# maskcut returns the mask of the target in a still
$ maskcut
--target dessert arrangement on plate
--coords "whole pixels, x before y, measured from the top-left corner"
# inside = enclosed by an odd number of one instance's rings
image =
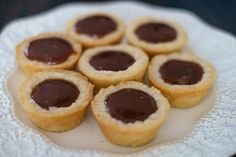
[[[21,69],[27,77],[22,83],[18,93],[20,104],[34,124],[45,131],[60,132],[67,131],[79,126],[85,117],[87,110],[90,106],[97,121],[105,137],[112,143],[120,145],[136,147],[146,144],[156,137],[159,130],[169,114],[170,107],[185,109],[199,104],[207,94],[214,82],[216,75],[214,67],[206,61],[188,52],[180,52],[187,42],[187,34],[183,28],[177,23],[169,19],[160,19],[149,17],[141,17],[126,24],[117,16],[105,13],[94,13],[74,18],[68,22],[65,32],[42,32],[42,33],[24,40],[16,46],[16,57]],[[151,88],[144,79],[144,75],[147,75]],[[127,39],[128,43],[120,43],[123,38]]]

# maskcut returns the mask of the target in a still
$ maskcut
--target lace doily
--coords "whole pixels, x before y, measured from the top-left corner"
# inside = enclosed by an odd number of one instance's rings
[[[147,15],[157,15],[163,17],[170,17],[184,24],[191,38],[190,43],[191,47],[197,55],[212,62],[217,70],[216,90],[217,98],[214,108],[201,119],[198,121],[190,135],[176,142],[152,147],[141,152],[129,155],[130,156],[211,156],[215,157],[220,156],[228,156],[236,152],[236,78],[236,39],[232,36],[205,23],[190,12],[159,7],[153,7],[135,2],[114,2],[110,3],[101,3],[97,4],[79,3],[70,4],[62,6],[42,14],[14,21],[5,27],[2,32],[0,38],[0,157],[15,156],[21,156],[25,157],[38,156],[54,156],[58,157],[71,156],[112,156],[112,154],[90,150],[73,150],[64,148],[52,143],[42,134],[22,124],[14,117],[14,108],[6,89],[6,79],[9,73],[14,66],[14,46],[23,39],[31,35],[46,31],[59,31],[68,19],[81,12],[87,12],[93,10],[111,11],[116,13],[128,20],[136,16]],[[212,53],[204,53],[209,51]]]

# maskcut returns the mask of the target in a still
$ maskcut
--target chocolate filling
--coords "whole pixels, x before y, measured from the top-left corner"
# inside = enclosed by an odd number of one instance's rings
[[[49,80],[45,80],[37,85],[33,90],[31,94],[31,98],[39,105],[43,108],[47,110],[49,110],[49,107],[68,107],[74,102],[75,102],[80,93],[76,86],[70,82],[64,80],[56,79],[47,79]]]
[[[49,37],[51,38],[38,39],[31,42],[30,43],[28,47],[25,51],[25,56],[31,60],[34,60],[52,65],[61,63],[68,59],[69,56],[73,53],[75,53],[70,43],[66,41],[63,39],[55,37]]]
[[[142,40],[152,43],[156,43],[165,42],[174,41],[172,40],[176,39],[177,33],[175,29],[168,25],[161,23],[157,23],[151,22],[153,23],[147,23],[140,26],[135,30],[135,33],[141,41]]]
[[[110,115],[115,119],[123,121],[124,123],[128,123],[138,121],[143,121],[146,119],[153,113],[158,109],[156,103],[156,102],[153,97],[146,93],[140,90],[128,88],[126,88],[118,91],[109,95],[106,99],[105,102],[106,107]]]
[[[198,64],[193,62],[178,60],[173,59],[173,60],[168,61],[161,66],[159,70],[160,73],[163,80],[167,83],[181,85],[190,85],[195,84],[201,80],[203,75],[203,68]]]
[[[114,21],[109,17],[101,15],[94,15],[96,16],[91,16],[84,19],[80,20],[76,23],[75,28],[77,33],[85,34],[91,36],[95,36],[99,38],[100,38],[116,30],[117,29],[117,25],[115,21]]]
[[[118,71],[120,71],[125,70],[135,62],[134,58],[126,53],[125,53],[121,51],[107,50],[108,51],[103,51],[95,55],[90,59],[89,63],[97,70]]]

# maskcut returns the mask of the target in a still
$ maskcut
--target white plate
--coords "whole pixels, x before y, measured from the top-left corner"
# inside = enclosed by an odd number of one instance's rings
[[[207,25],[194,15],[186,11],[157,7],[153,7],[135,2],[114,2],[110,3],[97,3],[93,4],[83,3],[77,3],[65,5],[39,15],[15,21],[5,27],[0,36],[0,132],[0,156],[59,156],[110,156],[116,154],[124,154],[136,156],[141,155],[152,156],[227,156],[235,152],[236,148],[236,90],[235,86],[236,82],[236,41],[234,37],[226,33]],[[155,140],[145,146],[137,148],[131,148],[118,146],[110,144],[102,134],[93,117],[90,111],[84,122],[78,127],[70,131],[63,133],[51,133],[40,130],[32,124],[19,105],[17,98],[17,93],[18,87],[24,77],[20,70],[14,64],[14,48],[16,44],[25,38],[38,33],[48,31],[62,31],[65,27],[66,21],[74,16],[95,11],[102,11],[115,13],[125,20],[126,22],[137,17],[147,15],[154,16],[158,18],[171,18],[181,23],[188,33],[189,39],[187,49],[201,57],[211,62],[217,68],[217,79],[214,87],[209,94],[199,106],[185,110],[175,109],[171,109],[170,115]]]

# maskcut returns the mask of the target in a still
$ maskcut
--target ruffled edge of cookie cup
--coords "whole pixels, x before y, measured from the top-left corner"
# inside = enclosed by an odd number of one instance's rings
[[[147,75],[148,73],[148,78],[152,85],[154,85],[157,89],[161,90],[163,94],[167,97],[172,107],[181,108],[185,108],[192,107],[198,104],[207,94],[210,88],[212,87],[216,77],[216,72],[214,67],[208,62],[199,58],[199,57],[187,53],[183,53],[181,54],[159,55],[155,56],[151,61],[149,65]],[[159,68],[167,61],[173,59],[177,59],[194,62],[198,64],[203,68],[204,72],[202,79],[197,83],[192,85],[175,85],[169,84],[164,82],[159,72]]]
[[[115,86],[110,86],[106,88],[101,89],[97,95],[94,98],[91,104],[93,113],[98,123],[104,134],[108,139],[111,143],[127,146],[137,147],[149,142],[155,137],[161,126],[166,119],[168,115],[170,108],[169,104],[166,98],[162,95],[160,91],[153,87],[149,87],[139,82],[131,81],[127,81],[129,82],[124,82],[119,84]],[[144,91],[153,97],[157,103],[158,110],[149,116],[146,120],[142,121],[137,121],[133,123],[125,123],[112,117],[107,111],[106,107],[104,103],[106,96],[123,88],[132,88]]]
[[[126,45],[117,45],[113,46],[108,46],[98,47],[86,50],[81,57],[78,63],[78,68],[83,74],[89,78],[89,80],[95,84],[97,89],[103,88],[113,84],[113,85],[117,84],[121,82],[133,80],[138,81],[142,81],[144,75],[149,61],[148,56],[140,49],[132,46]],[[90,61],[91,57],[97,54],[102,51],[106,51],[107,50],[115,50],[122,51],[133,57],[135,60],[134,64],[129,67],[126,70],[114,72],[115,71],[99,71],[97,70],[89,64],[89,59]]]
[[[64,70],[47,70],[49,71],[38,72],[33,75],[29,77],[24,81],[20,87],[19,92],[19,100],[21,105],[35,125],[45,130],[49,131],[60,132],[69,130],[79,125],[84,118],[85,115],[90,102],[93,96],[93,85],[89,82],[88,82],[87,78],[78,73]],[[33,89],[36,85],[44,80],[49,79],[62,79],[71,82],[79,89],[80,93],[78,97],[74,103],[69,107],[51,108],[48,110],[42,108],[37,104],[34,101],[31,97],[31,93]]]
[[[188,37],[185,31],[180,24],[179,24],[173,20],[168,19],[158,19],[151,17],[143,17],[132,21],[129,23],[128,24],[126,28],[125,34],[127,38],[129,43],[138,47],[142,49],[148,53],[151,57],[157,54],[159,54],[170,53],[179,51],[186,45]],[[177,37],[175,40],[167,42],[161,43],[150,43],[139,39],[135,33],[136,28],[141,25],[148,22],[152,22],[154,21],[164,23],[174,28],[177,32]]]
[[[113,14],[102,12],[94,12],[96,13],[81,15],[83,16],[74,17],[73,19],[69,20],[67,25],[66,30],[67,34],[72,38],[83,45],[84,48],[89,48],[97,46],[101,46],[119,43],[120,41],[123,37],[125,26],[125,25],[121,19],[117,16]],[[117,28],[115,31],[100,38],[91,37],[91,36],[83,34],[76,33],[74,27],[77,21],[93,15],[103,15],[109,17],[116,22],[117,26]]]
[[[82,48],[80,44],[72,39],[69,38],[66,34],[58,32],[44,32],[46,33],[41,33],[39,34],[28,38],[19,43],[15,48],[16,54],[16,59],[19,64],[20,68],[23,70],[26,75],[30,75],[35,72],[38,72],[43,70],[58,69],[62,69],[69,70],[74,69],[77,62],[82,52]],[[63,63],[53,65],[49,65],[49,64],[33,60],[28,59],[24,54],[24,52],[26,48],[30,42],[39,39],[46,38],[48,37],[57,37],[65,40],[69,42],[72,46],[75,52],[75,53],[70,55]]]

